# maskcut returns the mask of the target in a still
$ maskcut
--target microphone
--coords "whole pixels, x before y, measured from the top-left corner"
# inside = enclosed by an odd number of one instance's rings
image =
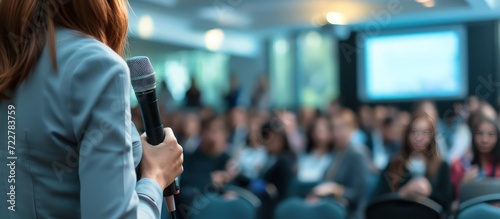
[[[412,176],[412,178],[415,178],[424,177],[426,173],[427,167],[425,162],[421,157],[417,156],[413,156],[410,160],[409,165],[409,170]]]
[[[164,130],[159,111],[158,104],[158,100],[156,96],[156,87],[155,72],[148,57],[144,56],[137,56],[127,60],[127,64],[130,70],[131,83],[136,95],[141,112],[148,143],[152,145],[157,145],[164,141],[165,135]],[[163,191],[167,206],[170,212],[175,212],[175,202],[173,196],[176,192],[177,179]],[[138,179],[141,177],[140,168],[136,169]]]

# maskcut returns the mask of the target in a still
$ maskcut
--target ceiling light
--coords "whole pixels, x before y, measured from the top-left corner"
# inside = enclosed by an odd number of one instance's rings
[[[423,3],[422,2],[423,6],[430,8],[430,7],[434,7],[435,5],[435,4],[434,0],[430,0],[432,1],[428,1]]]
[[[152,36],[154,31],[154,23],[152,17],[148,15],[146,15],[141,17],[138,24],[138,28],[139,36],[142,38],[146,39]]]
[[[326,20],[331,24],[333,24],[342,25],[346,23],[343,15],[337,12],[328,12],[326,16]]]
[[[224,39],[224,32],[220,29],[212,29],[208,31],[207,31],[205,35],[205,44],[206,48],[212,51],[218,50],[222,44],[222,43]]]
[[[312,25],[319,27],[326,25],[328,23],[325,17],[321,15],[317,15],[317,16],[312,17],[311,21]]]

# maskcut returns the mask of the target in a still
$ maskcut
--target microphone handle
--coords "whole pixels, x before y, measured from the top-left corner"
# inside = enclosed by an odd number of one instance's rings
[[[154,146],[159,144],[163,142],[165,138],[164,128],[161,120],[155,91],[154,89],[148,91],[136,93],[136,95],[140,108],[147,138],[148,143]],[[163,192],[164,197],[171,196],[176,193],[176,185],[178,185],[177,177],[176,180],[166,188]],[[140,162],[136,169],[137,179],[140,179],[141,174],[140,169]]]

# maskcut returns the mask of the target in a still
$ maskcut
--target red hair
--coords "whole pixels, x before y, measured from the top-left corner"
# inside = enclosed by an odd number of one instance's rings
[[[6,0],[0,0],[0,99],[8,98],[8,92],[13,92],[29,75],[35,67],[46,45],[48,44],[54,70],[57,72],[55,36],[55,27],[62,27],[75,30],[92,37],[107,45],[117,53],[122,56],[126,40],[128,25],[127,5],[126,0]]]

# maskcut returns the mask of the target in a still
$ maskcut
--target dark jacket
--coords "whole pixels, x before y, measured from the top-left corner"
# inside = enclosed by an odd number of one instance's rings
[[[344,186],[344,191],[343,198],[347,201],[350,218],[360,218],[363,212],[364,202],[364,196],[366,189],[366,183],[369,172],[367,159],[363,154],[352,147],[350,147],[344,151],[334,151],[334,159],[332,164],[328,170],[326,171],[325,180],[337,183]]]
[[[435,176],[431,177],[431,176],[426,175],[426,177],[429,181],[432,187],[432,191],[429,197],[430,199],[435,201],[441,205],[445,209],[449,209],[452,200],[453,188],[451,182],[450,171],[449,167],[447,163],[442,161]],[[380,176],[379,183],[377,191],[377,195],[381,195],[385,194],[399,191],[399,187],[400,188],[407,184],[412,178],[412,176],[408,169],[404,168],[403,174],[401,174],[401,179],[399,183],[396,187],[397,189],[392,189],[390,183],[390,176],[393,176],[395,174],[390,172],[391,166],[395,164],[393,160],[385,169]]]

